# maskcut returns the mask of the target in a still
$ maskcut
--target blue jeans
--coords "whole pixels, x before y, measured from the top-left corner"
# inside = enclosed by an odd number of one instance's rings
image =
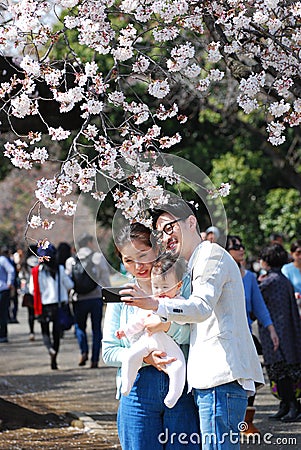
[[[7,337],[7,328],[9,313],[10,294],[9,290],[3,290],[5,291],[0,291],[0,339],[6,339]]]
[[[163,402],[168,391],[169,379],[165,373],[156,369],[152,366],[147,366],[140,369],[132,389],[128,396],[122,396],[120,401],[117,418],[118,433],[121,445],[123,450],[179,450],[189,449],[200,450],[200,441],[199,422],[197,413],[192,394],[187,394],[187,387],[175,406],[171,409],[167,408]]]
[[[202,450],[231,450],[240,448],[240,435],[239,424],[244,420],[247,403],[247,393],[238,382],[233,382],[207,389],[195,389],[194,392],[195,401],[199,411],[200,425],[202,437]]]
[[[102,335],[101,328],[102,314],[103,304],[101,298],[94,298],[90,299],[80,300],[73,303],[73,309],[75,321],[75,331],[79,346],[82,354],[84,353],[89,354],[89,349],[88,340],[86,331],[87,321],[89,313],[91,318],[92,334],[92,351],[91,362],[98,363],[100,354],[101,343]]]

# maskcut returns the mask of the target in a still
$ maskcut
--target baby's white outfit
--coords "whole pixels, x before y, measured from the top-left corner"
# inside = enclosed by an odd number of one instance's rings
[[[145,320],[151,313],[138,308],[138,313],[133,318],[136,322],[129,322],[123,331],[131,343],[130,348],[125,349],[122,360],[121,375],[121,394],[128,395],[135,381],[137,374],[143,363],[143,358],[149,355],[152,351],[157,350],[162,351],[166,353],[166,358],[174,357],[177,359],[171,363],[166,365],[166,368],[162,369],[169,377],[169,390],[164,400],[165,405],[170,408],[174,406],[179,398],[182,394],[185,385],[186,375],[186,364],[183,352],[173,339],[163,331],[156,332],[150,336],[145,329]]]

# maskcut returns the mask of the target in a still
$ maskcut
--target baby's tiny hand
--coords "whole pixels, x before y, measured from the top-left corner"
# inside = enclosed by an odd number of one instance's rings
[[[171,322],[162,322],[160,321],[156,323],[150,323],[145,326],[145,330],[146,330],[149,336],[150,336],[155,333],[161,331],[166,332],[169,330]]]
[[[116,337],[119,339],[123,338],[124,336],[125,338],[125,334],[124,331],[120,330],[117,330],[115,333]]]

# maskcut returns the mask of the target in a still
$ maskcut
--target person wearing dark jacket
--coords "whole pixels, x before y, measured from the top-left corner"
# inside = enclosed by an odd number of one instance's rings
[[[101,346],[102,334],[101,327],[103,307],[101,286],[110,286],[110,278],[109,267],[102,253],[93,251],[93,237],[85,232],[80,238],[78,242],[78,251],[76,256],[84,267],[95,283],[94,288],[88,292],[84,293],[77,290],[77,283],[74,277],[73,267],[76,262],[76,258],[72,257],[67,259],[66,264],[66,271],[75,280],[74,291],[72,298],[73,302],[73,308],[75,323],[75,330],[81,354],[78,366],[85,366],[89,358],[89,346],[87,333],[86,330],[88,317],[90,315],[92,331],[92,340],[91,363],[90,367],[94,369],[98,367]]]
[[[260,256],[262,267],[268,274],[260,280],[260,289],[269,311],[279,339],[279,347],[275,352],[268,330],[259,323],[259,331],[265,365],[271,385],[276,383],[278,394],[281,400],[278,412],[269,418],[274,419],[286,422],[291,422],[300,419],[297,401],[293,385],[301,379],[301,324],[293,287],[290,281],[282,274],[281,269],[283,265],[287,262],[287,252],[280,244],[274,244],[263,249]]]
[[[1,250],[0,261],[0,343],[4,343],[8,342],[7,329],[9,314],[10,291],[13,286],[14,282],[15,275],[15,271],[11,263],[9,262],[7,257],[3,255]]]

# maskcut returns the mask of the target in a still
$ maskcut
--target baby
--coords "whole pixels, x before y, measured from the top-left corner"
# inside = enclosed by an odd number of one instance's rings
[[[142,309],[138,309],[133,321],[128,322],[125,328],[119,329],[116,333],[117,338],[127,337],[131,343],[131,347],[125,350],[122,362],[121,375],[122,383],[121,394],[128,395],[132,387],[138,372],[143,363],[143,358],[147,356],[154,350],[164,351],[167,358],[173,357],[177,359],[172,362],[161,369],[169,376],[169,390],[164,402],[167,407],[172,408],[182,394],[184,388],[186,375],[186,362],[182,351],[173,339],[163,331],[159,331],[162,327],[162,323],[158,316]],[[158,258],[153,265],[151,273],[152,293],[156,296],[173,298],[177,296],[179,299],[179,294],[182,284],[182,279],[186,271],[186,261],[182,258],[178,258],[174,255],[166,253]],[[150,323],[154,324],[155,321],[158,324],[151,327],[153,334],[146,330],[146,323]]]

